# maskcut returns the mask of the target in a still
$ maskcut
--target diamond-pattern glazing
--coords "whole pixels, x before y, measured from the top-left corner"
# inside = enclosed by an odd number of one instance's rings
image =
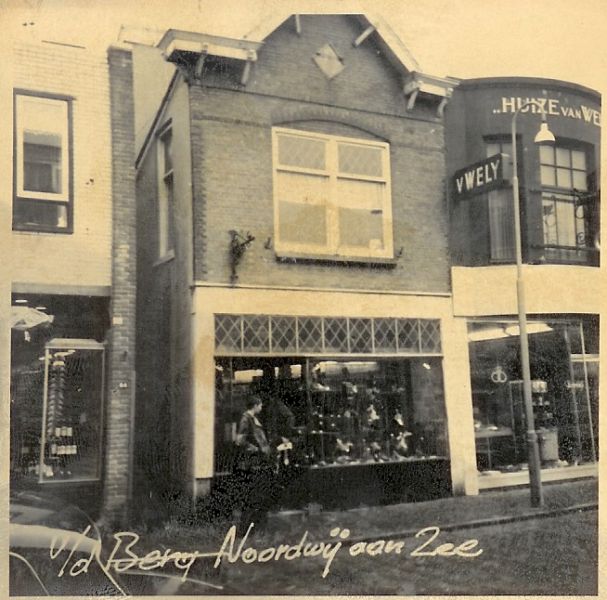
[[[246,352],[269,352],[269,323],[268,316],[264,315],[245,315],[243,318],[243,350]]]
[[[398,348],[400,352],[419,352],[418,321],[417,319],[398,319]]]
[[[215,336],[216,350],[223,352],[241,352],[241,315],[215,315]]]
[[[271,328],[272,352],[286,352],[295,353],[297,349],[296,344],[296,318],[291,316],[287,317],[275,316],[271,317]]]
[[[385,318],[374,319],[375,352],[396,353],[396,336],[395,319]]]
[[[350,352],[355,353],[373,353],[373,338],[372,319],[352,318],[349,321],[350,347]]]
[[[323,348],[322,339],[322,320],[318,317],[298,317],[299,352],[322,352]]]
[[[421,351],[424,352],[441,353],[440,320],[420,319],[420,329]]]
[[[441,354],[440,319],[422,319],[310,317],[254,315],[215,315],[216,352],[223,354],[273,353],[294,355],[314,353],[359,354],[399,353],[412,354]],[[270,323],[271,327],[271,346],[270,341]]]
[[[348,330],[347,319],[343,318],[324,318],[324,328],[325,350],[335,352],[348,352]]]

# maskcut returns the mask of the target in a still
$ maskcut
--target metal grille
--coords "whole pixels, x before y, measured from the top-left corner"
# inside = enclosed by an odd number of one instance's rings
[[[301,355],[325,353],[335,355],[348,354],[367,355],[380,354],[435,355],[441,353],[440,319],[357,318],[337,317],[306,317],[263,315],[232,315],[220,314],[215,316],[216,351],[218,355],[272,354]]]

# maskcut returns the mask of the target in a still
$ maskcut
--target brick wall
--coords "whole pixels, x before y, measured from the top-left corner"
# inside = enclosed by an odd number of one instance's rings
[[[127,502],[131,493],[132,463],[132,433],[135,386],[136,243],[136,226],[134,160],[134,138],[132,60],[130,52],[120,48],[109,48],[108,55],[110,88],[113,216],[111,326],[109,335],[108,386],[107,398],[104,503],[105,518],[111,522],[124,522],[127,518]]]
[[[73,187],[74,193],[73,234],[12,232],[12,243],[15,259],[12,280],[21,283],[91,286],[109,286],[111,279],[111,157],[108,78],[106,58],[87,49],[40,43],[21,43],[15,46],[12,60],[14,88],[38,92],[61,94],[73,97]]]
[[[444,189],[444,144],[442,123],[422,100],[412,113],[407,113],[398,75],[392,66],[380,56],[371,40],[354,49],[352,42],[359,33],[356,22],[345,17],[304,18],[301,38],[288,22],[266,40],[247,88],[238,88],[230,77],[222,77],[215,71],[204,72],[202,84],[192,84],[190,98],[192,138],[195,240],[195,278],[211,282],[228,283],[230,275],[228,248],[230,229],[250,231],[257,239],[246,252],[238,270],[239,284],[250,284],[444,292],[449,290],[448,271],[447,222]],[[372,137],[390,142],[394,249],[403,251],[394,268],[332,264],[278,262],[273,249],[263,247],[268,238],[274,238],[272,180],[271,130],[273,125],[295,126],[356,137]],[[312,61],[316,49],[330,41],[344,58],[345,70],[329,82]]]

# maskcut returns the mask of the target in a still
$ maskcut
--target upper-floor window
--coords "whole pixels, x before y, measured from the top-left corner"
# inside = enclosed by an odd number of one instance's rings
[[[168,256],[174,251],[174,240],[173,171],[172,148],[172,133],[171,129],[165,129],[158,138],[157,168],[158,174],[158,254],[160,259]]]
[[[276,127],[273,132],[275,247],[278,254],[304,256],[370,258],[393,258],[393,251],[390,182],[389,145],[382,142],[334,136]]]
[[[542,204],[544,245],[548,257],[567,261],[587,258],[586,254],[596,232],[592,231],[593,226],[590,217],[592,204],[589,200],[588,156],[585,150],[578,147],[569,147],[562,145],[540,147],[540,178],[542,186]]]
[[[71,227],[71,108],[69,99],[22,93],[16,93],[15,98],[14,117],[15,121],[14,184],[15,195],[14,200],[13,229],[68,232]]]
[[[490,239],[490,258],[492,262],[513,262],[515,258],[514,245],[514,222],[512,200],[512,191],[508,188],[500,188],[488,192],[488,204]],[[510,140],[495,138],[486,141],[485,148],[486,158],[490,157],[500,153],[507,155],[510,160],[510,168],[512,164],[512,145]]]
[[[588,189],[587,180],[586,153],[584,151],[564,147],[554,146],[540,146],[541,180],[542,186],[547,186],[568,189],[575,189],[581,191]]]

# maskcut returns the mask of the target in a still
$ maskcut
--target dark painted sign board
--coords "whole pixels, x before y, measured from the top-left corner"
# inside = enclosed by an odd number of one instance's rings
[[[472,164],[455,172],[452,179],[452,186],[455,199],[461,199],[492,190],[503,186],[507,178],[504,167],[504,162],[508,167],[510,156],[503,154],[498,154]]]

